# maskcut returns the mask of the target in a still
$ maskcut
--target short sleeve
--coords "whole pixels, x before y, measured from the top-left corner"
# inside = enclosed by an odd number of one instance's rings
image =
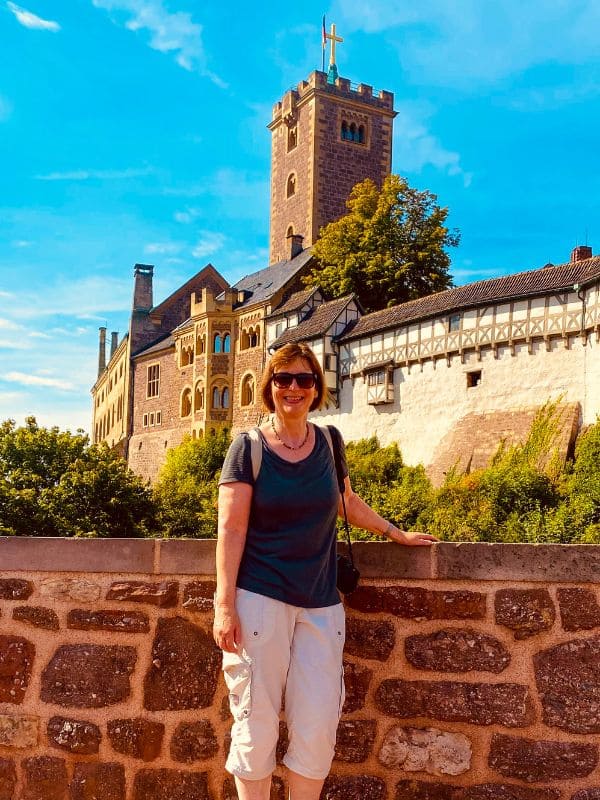
[[[219,480],[219,485],[237,482],[243,482],[254,486],[254,480],[252,472],[252,468],[250,446],[250,438],[245,432],[237,436],[231,444],[226,455]]]

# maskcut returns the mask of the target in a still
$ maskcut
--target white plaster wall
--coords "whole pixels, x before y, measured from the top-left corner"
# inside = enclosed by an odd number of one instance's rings
[[[313,415],[316,421],[338,425],[347,441],[377,435],[382,445],[397,441],[408,464],[430,464],[437,444],[465,414],[523,409],[541,405],[547,400],[563,396],[565,402],[579,402],[582,406],[584,424],[593,422],[600,411],[600,346],[592,335],[585,346],[579,336],[570,336],[570,348],[566,349],[561,338],[553,338],[548,352],[543,341],[534,341],[531,355],[526,344],[516,345],[514,357],[507,346],[498,347],[498,358],[494,358],[491,348],[484,348],[478,361],[475,352],[468,353],[463,364],[458,356],[452,357],[449,368],[445,359],[430,361],[394,370],[394,404],[374,406],[367,404],[367,385],[361,376],[342,380],[339,409]],[[467,389],[466,372],[481,369],[482,379],[480,385]]]

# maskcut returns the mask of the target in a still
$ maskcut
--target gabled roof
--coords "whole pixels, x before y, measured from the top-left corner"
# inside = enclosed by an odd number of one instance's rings
[[[320,291],[318,287],[308,287],[306,289],[293,293],[288,299],[284,301],[270,314],[270,318],[288,313],[290,313],[299,309],[319,291]]]
[[[278,291],[284,287],[294,276],[308,264],[312,257],[312,248],[307,248],[291,260],[284,260],[242,278],[232,287],[239,291],[244,290],[247,295],[241,304],[236,305],[236,309],[267,301]]]
[[[339,341],[348,341],[379,331],[401,326],[429,317],[474,307],[572,289],[575,284],[583,285],[600,278],[600,255],[583,261],[555,266],[547,266],[539,269],[472,283],[450,289],[389,308],[374,312],[361,318],[351,330],[339,337]]]
[[[278,348],[288,343],[306,341],[325,334],[350,301],[354,299],[354,295],[348,295],[322,304],[314,308],[311,314],[296,326],[286,329],[270,347]]]
[[[205,278],[209,275],[214,278],[216,282],[220,284],[223,289],[227,287],[228,283],[212,264],[209,263],[204,267],[159,304],[151,309],[150,315],[160,314],[176,299],[182,296],[189,296],[200,278]]]
[[[137,358],[141,356],[145,356],[171,348],[175,346],[175,338],[170,334],[168,334],[157,341],[148,347],[134,354],[133,358]]]

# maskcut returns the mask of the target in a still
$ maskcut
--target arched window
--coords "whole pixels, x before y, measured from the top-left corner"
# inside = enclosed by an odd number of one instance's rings
[[[293,196],[296,192],[296,177],[294,173],[292,173],[288,176],[287,183],[286,195],[288,199]]]
[[[348,138],[348,126],[346,121],[344,120],[341,125],[341,136],[342,140],[347,140]]]
[[[221,400],[221,407],[225,409],[229,408],[229,391],[228,387],[224,387],[222,391]]]
[[[190,388],[186,388],[183,392],[181,396],[181,417],[183,418],[191,415],[192,407],[192,393]]]
[[[201,383],[198,383],[195,388],[194,399],[194,411],[201,411],[204,407],[204,389]]]
[[[204,336],[198,336],[196,340],[196,351],[199,355],[204,353],[205,351],[205,341]]]
[[[194,350],[192,346],[181,347],[180,363],[182,367],[192,364],[194,360]]]
[[[216,409],[220,407],[220,392],[218,387],[214,387],[213,389],[212,396],[212,406],[215,410]]]
[[[224,335],[223,340],[222,347],[223,353],[230,353],[230,344],[231,338],[229,334],[228,333]]]
[[[290,237],[294,235],[294,230],[292,225],[290,225],[287,230],[286,237]]]
[[[258,327],[255,329],[251,328],[249,332],[249,347],[253,348],[258,347],[259,343],[259,332]]]
[[[217,333],[214,337],[214,345],[213,352],[216,353],[221,353],[221,337],[219,333]]]
[[[249,332],[244,328],[241,333],[240,340],[240,350],[247,350],[250,346]]]
[[[358,140],[358,136],[356,127],[355,123],[351,123],[349,127],[349,134],[348,138],[352,141],[356,141]]]
[[[365,143],[365,129],[364,125],[360,125],[358,129],[358,139],[359,143]]]
[[[288,129],[287,148],[288,152],[296,147],[297,143],[297,126],[293,126]]]
[[[254,376],[250,375],[246,375],[243,379],[240,393],[242,406],[246,406],[254,404],[255,386]]]

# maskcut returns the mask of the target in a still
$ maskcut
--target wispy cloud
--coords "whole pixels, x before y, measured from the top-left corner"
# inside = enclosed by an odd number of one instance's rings
[[[225,237],[222,233],[205,231],[206,232],[201,232],[201,238],[192,250],[192,255],[196,258],[200,259],[211,255],[219,251],[223,246],[225,242]]]
[[[164,6],[162,0],[92,0],[95,7],[126,15],[125,27],[133,32],[143,31],[149,34],[148,46],[163,53],[173,54],[178,65],[189,71],[197,71],[221,88],[226,88],[227,84],[217,75],[208,69],[207,60],[202,41],[202,25],[193,21],[190,14],[183,12],[170,12]]]
[[[21,338],[6,338],[0,337],[0,350],[18,351],[27,350],[31,350],[31,344]]]
[[[157,254],[162,255],[172,255],[180,252],[182,248],[181,244],[173,242],[157,242],[155,243],[149,243],[144,246],[144,253],[148,255],[153,255]]]
[[[176,221],[183,224],[188,224],[194,221],[197,217],[201,215],[201,209],[188,207],[184,210],[175,212],[173,216]]]
[[[88,170],[84,169],[62,172],[54,172],[43,175],[35,175],[36,180],[55,181],[84,181],[96,179],[99,180],[120,180],[141,177],[149,175],[156,171],[152,166],[140,168],[128,168],[120,170],[112,170],[108,169],[104,170],[92,169]]]
[[[55,21],[46,20],[10,1],[6,3],[8,8],[13,14],[19,23],[23,26],[30,29],[45,30],[53,32],[58,32],[62,27]]]
[[[126,311],[130,308],[131,298],[131,284],[129,279],[106,276],[90,276],[77,280],[60,279],[55,283],[45,287],[45,304],[39,305],[39,298],[24,291],[11,306],[10,314],[13,319],[30,319],[34,317],[62,315],[78,317],[103,313]]]
[[[399,104],[398,115],[394,123],[394,159],[405,169],[409,171],[420,172],[425,166],[430,165],[451,176],[460,176],[466,188],[470,185],[472,180],[472,174],[463,169],[459,153],[446,149],[439,140],[428,129],[427,120],[433,113],[433,109],[423,103],[406,103]]]
[[[11,320],[0,318],[0,330],[18,330],[23,326],[18,325]]]
[[[76,391],[75,385],[69,381],[57,378],[52,378],[15,371],[0,375],[0,379],[8,382],[20,384],[26,386],[50,387],[64,391]]]

